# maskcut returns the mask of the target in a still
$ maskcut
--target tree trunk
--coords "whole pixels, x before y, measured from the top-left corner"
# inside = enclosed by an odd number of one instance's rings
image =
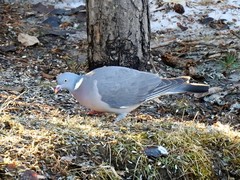
[[[150,33],[148,0],[87,0],[87,23],[88,41],[89,45],[88,50],[88,61],[90,70],[106,65],[117,65],[129,67],[142,70],[146,68],[150,55]]]

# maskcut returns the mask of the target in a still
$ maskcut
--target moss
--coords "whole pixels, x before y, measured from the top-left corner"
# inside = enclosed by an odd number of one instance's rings
[[[239,139],[230,137],[218,130],[209,131],[206,127],[197,127],[193,121],[192,125],[185,126],[184,123],[178,124],[172,124],[172,128],[170,131],[168,126],[168,131],[154,129],[156,131],[147,132],[143,132],[139,134],[130,133],[120,137],[116,137],[117,140],[111,144],[111,164],[118,170],[128,169],[128,173],[125,174],[124,178],[136,179],[152,177],[154,179],[170,179],[174,178],[201,179],[208,179],[217,178],[219,175],[215,173],[221,171],[231,172],[234,176],[239,177],[240,173],[236,170],[239,169],[239,151],[240,153]],[[149,160],[144,154],[143,150],[146,145],[162,145],[168,149],[171,153],[166,157],[162,157],[154,161]],[[219,165],[218,161],[223,161],[226,166]]]

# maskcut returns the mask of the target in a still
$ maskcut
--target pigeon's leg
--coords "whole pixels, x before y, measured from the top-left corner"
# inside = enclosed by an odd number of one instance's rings
[[[128,113],[122,113],[120,114],[115,118],[114,123],[118,122],[125,118],[126,117]]]

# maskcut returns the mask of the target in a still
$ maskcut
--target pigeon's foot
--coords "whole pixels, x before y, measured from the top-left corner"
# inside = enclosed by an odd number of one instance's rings
[[[120,114],[115,118],[114,123],[118,122],[125,118],[126,117],[128,113],[124,113]]]

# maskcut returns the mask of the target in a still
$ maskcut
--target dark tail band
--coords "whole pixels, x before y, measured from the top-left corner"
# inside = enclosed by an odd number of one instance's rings
[[[209,85],[204,84],[188,83],[189,84],[184,84],[183,91],[195,93],[203,93],[208,92],[209,88]]]

